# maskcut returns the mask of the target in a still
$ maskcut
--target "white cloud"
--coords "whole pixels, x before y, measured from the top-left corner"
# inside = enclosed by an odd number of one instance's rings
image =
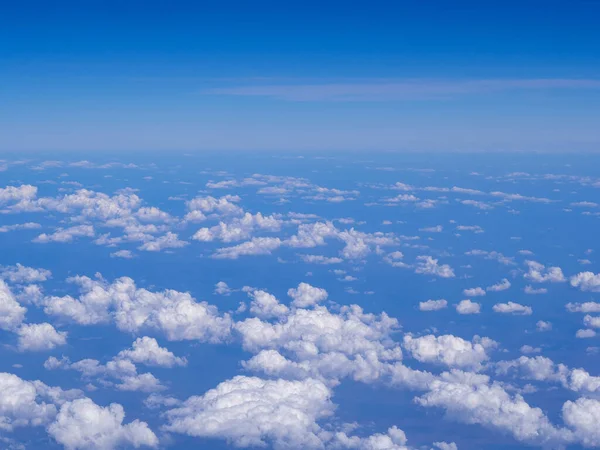
[[[307,283],[301,282],[296,289],[292,288],[288,290],[288,295],[293,299],[292,304],[295,307],[300,308],[304,308],[315,305],[327,299],[328,295],[327,291],[324,289],[312,286]]]
[[[285,316],[289,311],[288,307],[280,303],[275,296],[265,291],[259,290],[252,290],[248,292],[248,296],[252,299],[250,310],[252,314],[261,318],[269,318]]]
[[[495,347],[496,343],[488,338],[475,338],[472,343],[459,337],[451,335],[436,336],[430,335],[414,338],[409,335],[404,335],[403,347],[410,352],[412,356],[420,362],[442,364],[449,367],[468,368],[473,370],[477,370],[481,369],[481,364],[490,358],[486,351]]]
[[[536,327],[537,331],[543,332],[552,330],[552,323],[551,323],[547,321],[540,320],[536,323]]]
[[[419,305],[419,310],[422,311],[435,311],[443,309],[447,307],[448,303],[445,299],[433,300],[432,301],[431,299],[424,302],[420,302]]]
[[[49,434],[59,443],[69,450],[108,450],[126,445],[136,447],[144,446],[157,447],[158,439],[145,422],[137,420],[124,425],[123,422],[125,415],[122,405],[113,403],[106,407],[99,406],[88,398],[84,398],[65,403],[61,408],[55,420],[48,428]]]
[[[184,358],[177,357],[171,352],[165,348],[159,346],[158,342],[153,338],[145,336],[134,341],[131,349],[123,350],[118,354],[118,358],[131,360],[132,362],[149,366],[169,367],[178,366],[186,366],[188,361]]]
[[[120,250],[110,254],[110,257],[115,258],[131,259],[134,258],[134,254],[129,250]]]
[[[589,301],[591,302],[577,303],[568,303],[565,308],[570,312],[593,313],[600,313],[600,303]]]
[[[524,274],[524,278],[536,283],[551,282],[562,282],[566,281],[566,280],[560,267],[546,267],[542,264],[535,261],[528,260],[524,262],[528,267],[528,272]]]
[[[0,233],[5,233],[10,231],[21,230],[38,229],[42,227],[39,223],[31,222],[27,222],[27,223],[8,225],[0,226]]]
[[[181,248],[189,244],[187,242],[179,239],[178,234],[170,232],[167,232],[166,234],[157,238],[153,238],[150,241],[146,242],[137,248],[140,250],[156,252],[161,251],[165,249],[176,248]]]
[[[95,280],[85,277],[74,277],[68,280],[80,287],[82,295],[77,299],[70,296],[58,297],[45,297],[44,302],[44,311],[48,314],[70,319],[82,325],[90,325],[114,321],[120,330],[135,333],[148,329],[163,332],[168,340],[196,340],[214,342],[220,342],[228,338],[232,324],[229,314],[220,315],[216,307],[204,302],[197,302],[190,294],[171,290],[153,292],[137,287],[131,278],[122,277],[109,284],[104,279]]]
[[[534,288],[530,285],[527,285],[524,289],[524,293],[526,294],[533,295],[544,294],[548,292],[549,291],[545,288]]]
[[[489,377],[466,372],[454,371],[442,375],[439,379],[432,382],[430,386],[430,391],[416,399],[417,404],[427,407],[440,407],[446,410],[448,416],[456,420],[471,424],[477,424],[511,434],[515,439],[529,443],[556,448],[571,442],[575,438],[570,430],[554,427],[544,414],[541,409],[532,407],[519,395],[512,396],[506,392],[500,384],[494,383],[489,384]]]
[[[215,286],[214,293],[220,295],[228,296],[231,294],[232,290],[225,282],[221,281],[215,284]]]
[[[321,255],[299,254],[300,258],[307,263],[322,264],[326,265],[331,264],[338,264],[343,262],[343,259],[336,257],[328,257]]]
[[[48,280],[51,276],[51,271],[44,269],[36,269],[31,267],[27,267],[18,263],[14,266],[6,266],[0,268],[0,277],[14,284],[25,284],[41,282]]]
[[[494,292],[498,292],[506,290],[510,288],[511,287],[511,283],[508,279],[504,278],[498,283],[487,287],[485,291]]]
[[[512,302],[506,303],[498,303],[493,306],[493,311],[499,313],[518,315],[530,315],[534,312],[531,307]]]
[[[57,331],[50,323],[41,323],[37,324],[22,324],[17,331],[18,337],[18,347],[20,351],[47,351],[66,344],[67,333],[62,331]]]
[[[565,423],[574,430],[575,434],[585,447],[596,447],[600,446],[600,429],[598,425],[600,422],[600,401],[594,399],[580,398],[575,401],[567,401],[563,406],[562,412]]]
[[[474,287],[476,288],[472,288],[463,290],[463,294],[466,296],[470,297],[485,296],[486,292],[483,288],[479,287]]]
[[[465,299],[460,302],[456,305],[456,311],[460,314],[464,315],[473,314],[479,314],[482,306],[478,303],[473,302],[469,299]]]
[[[595,337],[597,333],[594,330],[590,329],[581,329],[576,331],[576,338],[582,339]]]
[[[450,278],[455,276],[453,269],[447,264],[439,265],[438,260],[433,258],[430,256],[417,256],[417,264],[415,268],[415,273],[423,274],[434,275],[444,278]]]
[[[3,280],[0,279],[0,329],[9,330],[13,330],[19,326],[23,320],[27,310],[18,303],[15,298],[10,289]]]
[[[600,274],[595,274],[592,272],[582,272],[570,278],[570,284],[574,287],[576,287],[583,291],[592,292],[600,292]]]
[[[334,407],[330,399],[332,394],[328,387],[319,381],[311,379],[301,381],[265,380],[254,377],[239,376],[221,383],[201,396],[191,397],[180,406],[167,412],[168,422],[167,431],[186,434],[193,436],[225,439],[237,447],[264,446],[269,443],[275,448],[288,448],[291,446],[301,448],[319,448],[324,445],[318,435],[320,430],[317,421],[332,414]]]
[[[67,243],[72,242],[77,237],[95,237],[95,232],[93,226],[89,225],[78,225],[66,229],[60,228],[52,234],[43,233],[36,237],[32,242],[45,244],[50,242]]]
[[[421,228],[420,227],[419,231],[426,232],[434,233],[438,233],[443,231],[443,226],[441,225],[437,225],[437,226]]]
[[[281,246],[282,242],[279,238],[267,237],[255,237],[249,241],[230,247],[219,248],[213,255],[213,258],[222,259],[237,259],[241,256],[252,255],[270,255],[274,249],[275,250]]]

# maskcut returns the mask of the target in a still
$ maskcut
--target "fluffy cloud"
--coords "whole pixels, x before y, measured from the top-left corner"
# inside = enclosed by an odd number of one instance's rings
[[[268,442],[275,448],[287,448],[291,446],[306,448],[319,448],[324,445],[319,437],[320,428],[316,421],[332,414],[334,407],[330,399],[332,394],[328,387],[319,381],[311,379],[301,381],[265,380],[254,377],[237,376],[220,384],[203,395],[189,398],[179,407],[166,412],[169,422],[166,427],[168,431],[195,436],[225,439],[238,447],[265,446]]]
[[[44,269],[38,269],[27,267],[18,263],[14,266],[9,266],[0,268],[0,277],[3,278],[11,283],[18,284],[22,284],[37,283],[45,281],[51,277],[51,271]]]
[[[301,282],[296,289],[292,288],[288,290],[288,294],[293,300],[292,305],[299,308],[304,308],[315,305],[327,299],[328,295],[327,291],[325,289],[314,287],[307,283]]]
[[[450,278],[455,276],[453,269],[449,265],[445,264],[438,264],[438,260],[433,258],[430,256],[417,256],[417,263],[415,269],[415,273],[423,274],[434,275],[444,278]]]
[[[460,314],[464,315],[473,314],[479,314],[481,309],[481,305],[468,299],[460,301],[456,306],[456,311]]]
[[[145,336],[134,341],[131,349],[127,349],[122,351],[118,354],[118,358],[128,359],[135,363],[161,367],[186,366],[188,361],[184,358],[177,357],[171,352],[165,348],[160,347],[156,339]]]
[[[68,243],[73,241],[77,237],[94,237],[95,235],[94,227],[90,225],[80,225],[67,228],[60,228],[52,234],[43,233],[36,237],[32,242],[44,244],[52,242],[63,243]]]
[[[189,293],[167,290],[160,292],[153,292],[137,287],[131,278],[123,277],[109,283],[102,279],[93,280],[87,277],[73,277],[68,280],[80,286],[81,296],[77,299],[70,296],[58,297],[47,297],[43,300],[45,313],[69,319],[83,325],[90,325],[114,321],[120,330],[137,333],[144,329],[149,329],[163,332],[168,340],[196,340],[214,342],[221,342],[229,336],[232,324],[229,314],[220,315],[216,307],[204,302],[197,302]]]
[[[469,297],[484,296],[486,295],[486,291],[483,288],[479,287],[474,287],[476,288],[472,288],[463,290],[464,295]]]
[[[59,443],[69,450],[79,449],[84,450],[107,450],[127,445],[137,448],[144,446],[157,447],[158,439],[145,422],[135,420],[127,424],[123,424],[125,414],[122,405],[113,403],[106,407],[99,406],[88,398],[84,398],[65,403],[61,408],[55,420],[48,428],[49,434]]]
[[[431,300],[431,299],[424,302],[420,302],[419,305],[419,310],[422,311],[435,311],[443,309],[447,307],[448,303],[445,299],[435,300]]]
[[[0,329],[9,330],[13,330],[20,325],[24,318],[26,312],[26,308],[22,307],[16,300],[10,289],[3,280],[0,279]]]
[[[50,323],[40,323],[38,324],[22,324],[17,331],[18,337],[18,347],[20,351],[47,351],[66,344],[67,332],[57,331]]]
[[[254,255],[270,255],[275,250],[280,247],[282,243],[279,238],[265,237],[255,237],[249,241],[230,247],[226,247],[220,248],[213,254],[213,258],[222,259],[237,259],[241,256]]]
[[[498,303],[493,306],[493,311],[499,313],[511,314],[516,315],[530,315],[534,312],[531,307],[512,302],[506,303]]]
[[[587,447],[596,447],[600,446],[600,429],[598,425],[600,422],[600,401],[594,399],[580,398],[575,401],[567,401],[563,406],[562,412],[565,423],[572,428],[583,445]]]
[[[497,292],[506,290],[510,288],[511,284],[509,280],[505,278],[498,283],[487,287],[485,291],[493,292]]]
[[[275,296],[265,291],[259,290],[253,290],[248,292],[248,295],[252,300],[250,308],[250,312],[254,315],[261,318],[269,318],[285,316],[289,311],[288,307],[280,303]]]
[[[569,430],[554,427],[549,420],[539,408],[532,407],[519,395],[512,396],[498,383],[489,383],[489,377],[466,372],[454,371],[444,375],[430,384],[430,391],[414,400],[420,405],[426,407],[439,407],[445,409],[450,418],[470,424],[477,424],[511,434],[515,439],[528,443],[557,448],[574,441],[573,433]]]
[[[466,368],[477,370],[481,369],[481,364],[489,359],[486,350],[494,348],[497,344],[489,338],[475,338],[473,342],[467,341],[459,337],[448,335],[439,336],[429,335],[417,338],[407,335],[403,339],[403,347],[410,352],[411,356],[421,362],[441,364],[451,367]]]
[[[600,303],[594,302],[586,302],[582,303],[568,303],[565,308],[570,312],[593,313],[600,313]]]
[[[535,261],[528,260],[525,262],[528,267],[528,272],[524,274],[524,277],[529,280],[536,283],[551,282],[562,282],[566,281],[566,280],[560,267],[546,267],[542,264]]]
[[[595,274],[592,272],[582,272],[570,278],[570,284],[574,287],[578,288],[583,291],[592,292],[600,292],[600,274]]]

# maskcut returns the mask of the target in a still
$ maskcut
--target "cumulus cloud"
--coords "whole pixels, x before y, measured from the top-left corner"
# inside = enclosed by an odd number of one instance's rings
[[[596,274],[589,272],[582,272],[570,278],[570,284],[574,287],[578,288],[583,291],[590,292],[600,292],[600,274]]]
[[[306,308],[317,304],[327,299],[328,295],[327,291],[325,289],[314,287],[307,283],[301,282],[297,288],[292,288],[288,290],[288,294],[293,300],[292,305],[299,308]]]
[[[445,264],[438,264],[438,260],[433,258],[430,256],[417,256],[417,263],[415,269],[415,273],[421,274],[434,275],[444,278],[450,278],[455,276],[453,269],[449,265]]]
[[[465,340],[459,337],[451,335],[436,336],[430,335],[415,338],[409,335],[405,335],[403,342],[404,348],[410,352],[411,356],[421,362],[441,364],[451,367],[466,368],[477,370],[481,369],[481,364],[489,359],[489,357],[486,351],[495,348],[497,344],[492,340],[488,338],[481,338],[477,337],[471,342]]]
[[[94,227],[90,225],[80,225],[67,228],[60,228],[52,234],[43,233],[36,237],[32,242],[44,244],[52,242],[63,243],[68,243],[73,241],[77,237],[94,237],[95,235]]]
[[[121,351],[118,355],[118,358],[127,359],[135,363],[150,366],[166,367],[169,368],[175,366],[186,366],[188,361],[184,358],[177,357],[171,352],[165,348],[160,347],[156,339],[145,336],[135,340],[132,345],[132,348]]]
[[[464,315],[475,314],[479,314],[481,309],[481,305],[479,303],[473,302],[469,299],[465,299],[460,302],[456,305],[456,311],[460,314]]]
[[[77,276],[68,280],[79,286],[81,293],[78,299],[71,296],[43,298],[44,310],[47,314],[69,319],[81,325],[89,325],[114,322],[120,330],[137,334],[144,329],[160,331],[170,340],[196,340],[212,342],[221,342],[229,337],[232,321],[228,314],[221,315],[216,307],[205,302],[197,302],[189,293],[167,290],[160,292],[152,292],[142,288],[138,288],[131,278],[123,277],[109,283],[101,278],[96,280],[86,277]]]
[[[26,308],[22,307],[16,300],[12,292],[6,283],[0,279],[0,329],[9,330],[13,330],[21,324],[25,316]]]
[[[55,420],[48,428],[48,433],[59,443],[69,450],[79,449],[84,450],[106,450],[127,445],[137,448],[142,446],[157,447],[158,439],[145,422],[135,420],[127,424],[123,424],[125,415],[123,407],[119,404],[113,403],[106,407],[99,406],[87,397],[63,404]]]
[[[472,288],[463,290],[463,294],[466,296],[470,297],[485,296],[486,292],[483,288],[479,287],[474,287],[476,288]]]
[[[330,399],[332,394],[329,388],[320,381],[309,379],[299,381],[275,380],[266,380],[254,377],[237,376],[220,384],[203,395],[189,398],[180,407],[167,411],[168,424],[165,428],[171,432],[186,434],[192,436],[225,439],[238,447],[265,446],[268,442],[275,448],[287,448],[291,445],[306,448],[317,448],[322,447],[317,421],[332,414],[334,407]]]
[[[25,284],[42,282],[48,280],[51,276],[51,271],[42,268],[38,269],[24,266],[18,263],[14,266],[6,266],[0,268],[0,277],[14,284]]]
[[[419,305],[419,310],[422,311],[435,311],[443,309],[447,307],[448,303],[445,299],[433,300],[432,301],[431,299],[424,302],[420,302]]]
[[[492,292],[498,292],[506,290],[510,288],[511,284],[509,280],[505,278],[498,283],[487,287],[485,291]]]
[[[18,339],[18,347],[20,351],[47,351],[66,344],[67,333],[62,331],[57,331],[50,323],[41,323],[37,324],[22,324],[17,331]]]
[[[530,315],[534,312],[530,306],[526,306],[513,302],[509,302],[507,303],[498,303],[493,306],[493,311],[499,313],[518,315]]]
[[[528,272],[524,274],[524,278],[536,283],[552,282],[553,283],[558,282],[562,282],[566,281],[566,280],[560,267],[547,267],[542,264],[535,261],[528,260],[524,262],[528,267]]]

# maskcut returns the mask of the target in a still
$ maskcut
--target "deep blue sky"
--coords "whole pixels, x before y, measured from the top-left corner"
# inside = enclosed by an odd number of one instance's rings
[[[591,150],[598,149],[600,109],[600,32],[597,25],[600,1],[457,2],[250,2],[64,1],[59,3],[27,1],[5,3],[0,13],[0,150],[49,150],[236,149],[297,150],[342,149],[365,150]]]

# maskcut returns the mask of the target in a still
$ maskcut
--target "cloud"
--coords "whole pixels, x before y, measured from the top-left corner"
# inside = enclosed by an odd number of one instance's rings
[[[479,424],[485,427],[508,433],[516,439],[527,443],[555,448],[563,446],[575,440],[572,431],[562,428],[555,428],[541,409],[532,407],[519,395],[512,396],[498,383],[489,383],[489,377],[466,372],[454,371],[443,375],[431,383],[429,392],[415,399],[418,404],[425,407],[440,407],[446,410],[447,416],[459,421],[470,424]]]
[[[10,289],[3,280],[0,279],[0,329],[9,330],[13,330],[21,324],[25,316],[27,310],[18,303]]]
[[[48,433],[59,443],[69,450],[81,449],[100,450],[106,450],[126,445],[137,448],[141,446],[157,447],[158,439],[145,422],[137,420],[124,425],[123,422],[125,415],[122,405],[113,403],[106,407],[99,406],[88,398],[84,398],[65,403],[61,408],[55,420],[48,428]]]
[[[332,394],[328,387],[319,381],[311,379],[301,381],[265,380],[254,377],[238,376],[221,383],[201,396],[190,397],[180,407],[167,411],[168,425],[164,428],[168,431],[185,434],[192,436],[224,439],[238,447],[260,447],[270,443],[275,448],[287,448],[291,445],[304,448],[320,448],[323,444],[318,435],[320,428],[317,424],[317,420],[330,416],[333,412],[334,406],[330,399]]]
[[[135,363],[150,366],[166,367],[183,366],[187,366],[187,360],[184,358],[177,357],[171,352],[165,348],[160,347],[156,339],[145,336],[135,340],[132,345],[132,348],[121,351],[118,355],[118,358],[127,359]]]
[[[266,318],[281,317],[287,315],[289,311],[288,307],[280,303],[275,296],[265,291],[259,290],[250,290],[247,295],[252,299],[250,308],[250,312],[254,315],[261,318]]]
[[[429,363],[442,364],[449,367],[466,368],[473,370],[478,370],[482,368],[481,364],[489,359],[486,350],[493,349],[497,344],[492,340],[488,338],[475,338],[473,342],[470,342],[458,337],[451,335],[436,336],[430,335],[414,338],[409,335],[404,335],[403,347],[410,352],[411,356],[420,362]]]
[[[571,312],[592,313],[600,313],[600,303],[594,302],[586,302],[584,303],[569,303],[565,306],[567,311]]]
[[[445,299],[435,300],[431,300],[431,299],[424,302],[420,302],[419,305],[419,310],[422,311],[435,311],[443,309],[447,307],[448,303]]]
[[[511,284],[509,280],[505,278],[498,283],[487,287],[485,291],[492,292],[498,292],[506,290],[510,288]]]
[[[63,243],[68,243],[73,241],[77,237],[94,237],[95,235],[94,227],[90,225],[79,225],[68,228],[60,228],[52,234],[48,234],[44,233],[34,238],[32,242],[43,244],[52,242]]]
[[[600,274],[596,274],[589,272],[582,272],[570,278],[570,282],[571,286],[578,288],[583,291],[590,292],[600,292]]]
[[[474,287],[476,288],[472,288],[463,290],[463,294],[466,296],[470,297],[485,296],[486,292],[483,288],[479,287]]]
[[[18,337],[18,347],[20,351],[47,351],[66,344],[67,333],[62,331],[57,331],[50,323],[41,323],[37,324],[22,324],[17,331]]]
[[[493,306],[493,311],[499,313],[518,315],[530,315],[534,312],[531,307],[512,302],[506,303],[498,303]]]
[[[545,288],[535,288],[531,285],[527,285],[524,289],[524,293],[527,294],[531,295],[546,294],[549,290]]]
[[[421,228],[420,227],[419,231],[426,232],[434,233],[438,233],[443,231],[443,226],[441,225],[437,225],[437,226]]]
[[[564,421],[568,426],[572,428],[584,446],[589,447],[596,447],[600,446],[600,430],[597,425],[600,423],[600,401],[594,399],[580,398],[575,401],[568,401],[563,405],[562,412]]]
[[[536,283],[552,282],[553,283],[558,282],[562,282],[566,281],[566,280],[560,267],[550,267],[546,268],[544,265],[534,261],[528,260],[524,262],[528,267],[528,272],[524,274],[524,278]]]
[[[325,289],[314,287],[307,283],[301,282],[296,289],[292,288],[288,290],[288,295],[293,299],[292,304],[295,307],[300,308],[304,308],[315,305],[327,299],[328,295],[327,291]]]
[[[215,284],[214,294],[220,295],[229,296],[233,291],[225,282],[221,281]]]
[[[271,84],[263,84],[247,86],[220,87],[207,89],[201,92],[205,95],[219,95],[253,97],[268,97],[280,100],[295,101],[391,101],[444,99],[485,93],[530,90],[579,89],[600,89],[600,81],[593,79],[478,79],[444,80],[411,79],[391,80],[380,80],[364,82],[338,82],[307,84],[300,83],[275,85]]]
[[[22,284],[37,283],[45,281],[51,278],[51,271],[44,269],[38,269],[27,267],[18,263],[14,266],[6,266],[0,268],[0,277],[14,284]]]
[[[475,314],[479,314],[481,309],[481,304],[473,302],[469,299],[465,299],[460,302],[456,305],[456,310],[459,314],[464,315]]]
[[[541,320],[536,323],[536,327],[537,331],[543,332],[552,330],[552,323],[547,321],[546,321]]]
[[[450,278],[455,276],[453,269],[449,265],[445,264],[438,264],[438,260],[433,258],[430,256],[417,256],[417,264],[415,268],[415,273],[422,274],[435,275],[444,278]]]
[[[279,238],[265,237],[256,237],[251,239],[251,240],[235,246],[219,248],[212,256],[213,258],[220,259],[237,259],[241,256],[256,255],[270,255],[275,250],[281,246],[282,242]]]
[[[309,263],[328,265],[329,264],[338,264],[343,262],[343,259],[336,257],[328,257],[321,255],[299,254],[300,257],[304,262]]]
[[[131,259],[134,258],[134,254],[129,250],[120,250],[110,254],[110,257],[115,258]]]
[[[220,315],[216,307],[204,302],[197,302],[189,293],[167,290],[160,292],[152,292],[142,288],[138,288],[131,278],[123,277],[109,283],[102,279],[94,280],[87,277],[76,276],[69,279],[70,282],[79,286],[82,293],[78,299],[69,296],[59,297],[47,297],[43,299],[45,313],[71,320],[81,325],[93,325],[113,321],[120,330],[135,333],[148,329],[162,332],[170,340],[196,340],[212,342],[221,342],[229,337],[232,324],[229,314]]]

